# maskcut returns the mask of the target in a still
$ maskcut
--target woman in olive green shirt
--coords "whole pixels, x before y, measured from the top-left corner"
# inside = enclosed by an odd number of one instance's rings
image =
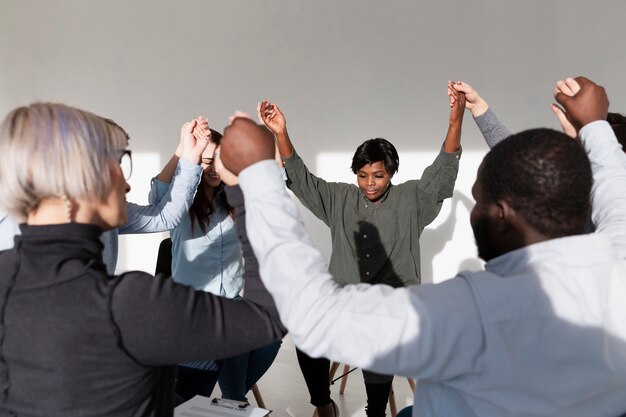
[[[288,186],[306,208],[331,228],[332,250],[329,269],[338,283],[345,284],[361,283],[384,284],[396,287],[420,283],[420,261],[419,238],[423,230],[439,213],[443,200],[452,196],[461,152],[460,141],[465,98],[463,94],[453,91],[457,99],[451,110],[449,128],[442,148],[432,165],[426,168],[420,180],[413,180],[397,185],[390,183],[398,169],[399,159],[395,147],[383,138],[370,139],[358,147],[352,161],[352,170],[357,176],[358,185],[325,181],[311,173],[295,150],[287,133],[285,116],[275,104],[265,101],[259,104],[260,117],[276,138],[279,152],[285,164]],[[297,349],[299,363],[311,396],[311,402],[317,409],[319,417],[337,416],[337,407],[331,399],[328,378],[330,364],[326,358],[313,359]],[[384,416],[393,376],[380,375],[363,370],[368,401],[367,408],[368,417]]]

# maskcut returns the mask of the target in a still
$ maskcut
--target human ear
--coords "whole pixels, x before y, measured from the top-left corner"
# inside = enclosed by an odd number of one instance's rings
[[[494,212],[495,222],[497,225],[497,230],[503,232],[507,232],[511,228],[513,223],[515,219],[515,211],[509,201],[505,199],[500,199],[495,202],[493,208]]]

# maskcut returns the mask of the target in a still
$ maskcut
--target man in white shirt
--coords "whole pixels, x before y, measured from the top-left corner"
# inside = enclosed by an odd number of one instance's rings
[[[260,264],[262,279],[272,295],[296,345],[312,356],[323,356],[377,372],[417,377],[414,416],[620,416],[626,411],[626,158],[606,120],[608,101],[603,88],[580,77],[581,90],[571,98],[558,93],[556,97],[579,134],[583,146],[559,132],[539,128],[514,135],[495,146],[482,162],[473,191],[477,203],[470,216],[480,254],[487,262],[484,272],[464,272],[442,283],[395,289],[382,285],[351,285],[339,288],[326,270],[325,261],[312,244],[294,203],[286,192],[275,162],[272,137],[249,120],[237,119],[225,131],[221,149],[222,163],[238,176],[246,201],[248,235]],[[594,234],[583,234],[592,194],[592,218],[598,229]]]

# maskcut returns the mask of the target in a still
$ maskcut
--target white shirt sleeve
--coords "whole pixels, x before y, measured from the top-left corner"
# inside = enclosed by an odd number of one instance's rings
[[[479,365],[474,359],[481,353],[483,343],[480,318],[467,282],[461,278],[453,279],[443,285],[427,285],[396,289],[383,285],[358,284],[339,287],[326,268],[326,261],[312,243],[301,219],[297,207],[287,193],[276,163],[268,160],[253,165],[240,173],[240,185],[245,197],[248,235],[259,263],[262,280],[274,298],[282,320],[290,332],[295,344],[302,350],[313,357],[323,356],[338,361],[381,373],[442,378],[452,377],[470,371],[467,367]]]
[[[626,259],[626,156],[618,142],[612,129],[606,121],[596,121],[585,126],[580,130],[579,135],[590,159],[593,176],[593,181],[591,197],[592,207],[592,220],[596,227],[596,232],[608,235],[622,257]]]

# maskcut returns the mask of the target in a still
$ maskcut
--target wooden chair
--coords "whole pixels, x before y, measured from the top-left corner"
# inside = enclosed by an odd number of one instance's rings
[[[169,237],[162,240],[159,246],[155,270],[155,275],[161,273],[171,277],[172,274],[171,270],[172,256],[172,241]],[[256,383],[251,389],[252,393],[259,408],[266,408],[266,407],[259,388]]]

